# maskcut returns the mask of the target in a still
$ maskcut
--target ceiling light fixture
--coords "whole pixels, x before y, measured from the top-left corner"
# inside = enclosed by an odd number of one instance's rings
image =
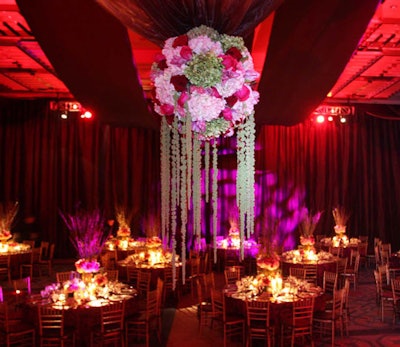
[[[75,101],[51,101],[50,104],[50,110],[55,112],[59,115],[61,119],[65,120],[69,118],[69,116],[74,116],[75,118],[78,114],[81,119],[91,119],[93,116],[92,112],[89,111],[84,108],[79,102]]]
[[[326,118],[330,122],[338,122],[343,124],[348,122],[348,117],[354,115],[354,106],[332,105],[321,105],[311,114],[311,121],[314,121],[318,123],[323,123]]]

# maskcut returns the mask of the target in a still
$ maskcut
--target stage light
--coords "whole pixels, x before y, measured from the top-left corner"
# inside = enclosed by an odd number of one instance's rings
[[[81,115],[82,118],[86,118],[88,119],[92,118],[92,113],[89,111],[85,111],[84,114]]]
[[[311,120],[319,123],[323,123],[326,117],[329,122],[333,122],[343,124],[348,122],[348,117],[354,115],[354,106],[332,105],[321,105],[316,109],[315,109],[311,116]]]
[[[89,119],[93,118],[93,114],[89,111],[84,108],[79,102],[75,101],[50,101],[49,106],[51,111],[55,111],[60,118],[64,120],[69,119],[67,118],[73,119],[79,117],[82,119]]]

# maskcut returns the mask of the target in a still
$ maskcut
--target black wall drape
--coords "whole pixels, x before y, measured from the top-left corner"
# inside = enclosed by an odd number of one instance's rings
[[[64,121],[47,111],[47,103],[41,101],[11,102],[1,108],[0,128],[0,201],[19,201],[21,205],[21,217],[26,214],[37,214],[43,238],[56,243],[56,257],[71,256],[72,248],[68,241],[68,233],[58,214],[59,210],[71,213],[77,201],[89,209],[100,208],[107,215],[112,214],[115,204],[123,205],[134,214],[132,229],[136,237],[146,231],[148,222],[157,225],[159,212],[159,132],[133,128],[121,128],[98,124],[95,120],[87,121],[72,119]],[[287,247],[297,242],[296,231],[300,210],[305,207],[313,211],[324,210],[316,233],[333,234],[333,221],[331,209],[337,205],[341,205],[351,212],[348,228],[349,236],[364,234],[391,242],[395,251],[400,247],[400,209],[396,199],[400,194],[400,182],[398,178],[400,170],[400,121],[371,117],[363,112],[344,125],[330,123],[319,125],[307,121],[294,127],[266,126],[261,128],[257,141],[256,166],[257,232],[261,230],[264,217],[269,214],[280,221],[280,237]],[[220,235],[227,233],[229,228],[229,212],[232,208],[232,189],[236,167],[228,163],[237,157],[227,154],[221,161],[219,190],[221,195]],[[210,220],[204,219],[205,229],[209,229]]]

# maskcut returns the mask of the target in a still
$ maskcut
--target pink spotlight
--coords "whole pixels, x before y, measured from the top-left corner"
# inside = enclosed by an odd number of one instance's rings
[[[319,115],[318,117],[317,115],[316,121],[319,123],[323,123],[325,121],[325,117],[323,115]]]

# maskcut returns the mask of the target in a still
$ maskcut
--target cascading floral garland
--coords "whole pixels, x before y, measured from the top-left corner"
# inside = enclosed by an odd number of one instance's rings
[[[237,202],[240,215],[241,243],[241,252],[242,258],[244,253],[243,241],[245,229],[248,236],[254,231],[254,143],[255,139],[254,112],[254,105],[258,102],[259,94],[253,87],[259,75],[254,69],[252,58],[242,38],[219,33],[215,30],[206,26],[201,26],[192,29],[185,34],[167,39],[160,55],[156,57],[152,67],[151,78],[154,85],[154,110],[162,116],[161,129],[161,163],[162,207],[161,226],[163,239],[170,235],[174,253],[176,244],[175,236],[176,228],[180,225],[182,238],[182,262],[184,263],[186,255],[185,243],[187,222],[189,217],[188,210],[193,208],[194,235],[199,243],[201,236],[201,159],[202,147],[204,143],[205,168],[208,172],[211,160],[213,175],[205,172],[206,200],[208,201],[209,178],[211,178],[211,198],[213,209],[213,245],[217,232],[217,219],[218,137],[231,137],[238,128],[237,143],[238,169],[237,178]],[[180,223],[176,221],[180,211]],[[182,276],[184,280],[185,271],[183,266]]]

